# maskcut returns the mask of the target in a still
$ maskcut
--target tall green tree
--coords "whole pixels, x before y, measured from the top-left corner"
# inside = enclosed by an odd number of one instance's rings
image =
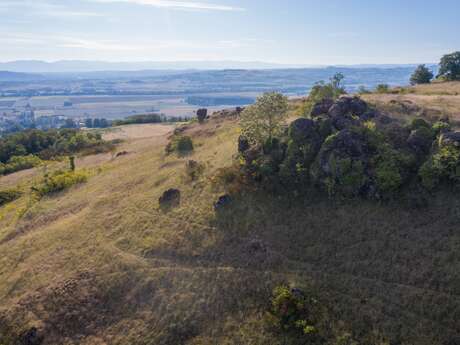
[[[410,81],[411,85],[422,84],[428,84],[433,79],[434,75],[431,70],[430,70],[423,64],[417,67],[411,76]]]
[[[256,103],[248,107],[242,112],[241,117],[240,125],[242,129],[242,133],[251,143],[263,145],[281,134],[284,126],[286,122],[288,106],[288,98],[279,93],[273,92],[269,93],[266,93],[256,99]]]
[[[444,78],[445,80],[452,81],[456,81],[460,80],[460,50],[451,54],[444,55],[440,62],[440,67],[438,77]]]

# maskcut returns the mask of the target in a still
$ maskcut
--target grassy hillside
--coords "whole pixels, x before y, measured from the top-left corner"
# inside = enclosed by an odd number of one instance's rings
[[[417,116],[425,117],[430,120],[436,120],[445,116],[449,117],[454,124],[458,127],[460,124],[460,82],[447,82],[443,83],[435,83],[410,87],[393,89],[389,94],[372,94],[362,96],[365,100],[375,104],[381,109],[398,116],[406,118]]]
[[[460,196],[442,192],[432,196],[430,208],[412,209],[404,201],[389,204],[359,200],[341,202],[314,195],[300,200],[291,195],[274,197],[265,193],[248,191],[237,197],[229,210],[216,214],[213,208],[214,201],[225,192],[225,185],[214,183],[222,168],[231,166],[237,149],[238,127],[236,118],[219,116],[202,125],[188,124],[184,133],[192,137],[196,149],[189,157],[165,156],[164,148],[173,128],[161,125],[129,126],[107,134],[111,138],[122,137],[127,141],[118,149],[128,153],[115,158],[109,154],[88,157],[77,162],[77,169],[87,169],[90,176],[88,182],[38,201],[31,200],[30,187],[44,172],[38,168],[0,178],[0,189],[18,186],[25,192],[22,197],[0,208],[0,329],[5,345],[24,330],[35,327],[45,336],[44,344],[288,344],[281,334],[271,332],[265,321],[273,288],[282,283],[313,290],[332,316],[341,321],[338,327],[348,331],[363,344],[454,344],[460,335],[460,231]],[[159,208],[158,199],[167,188],[181,189],[180,207],[166,211]],[[185,172],[185,164],[190,158],[204,165],[203,175],[196,181],[190,181]]]

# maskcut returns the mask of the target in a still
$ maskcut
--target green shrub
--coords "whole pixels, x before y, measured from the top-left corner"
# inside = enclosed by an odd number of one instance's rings
[[[180,155],[185,155],[191,153],[194,149],[193,140],[188,136],[176,135],[172,137],[165,149],[167,154],[170,154],[174,152],[178,153]]]
[[[10,189],[6,190],[0,190],[0,206],[2,206],[17,199],[21,196],[22,192],[17,189]]]
[[[378,86],[377,84],[375,91],[378,93],[387,93],[391,90],[390,89],[388,84],[379,84]]]
[[[293,341],[301,339],[309,344],[316,344],[321,338],[318,326],[324,315],[324,310],[316,299],[306,295],[300,289],[292,289],[286,286],[277,286],[273,292],[271,302],[271,309],[269,315],[271,324],[276,329],[291,336]]]
[[[423,64],[418,66],[411,76],[410,81],[411,85],[421,84],[425,84],[430,83],[431,79],[433,79],[434,75],[432,71],[431,71]]]
[[[416,118],[414,119],[413,119],[410,126],[412,130],[416,130],[422,128],[424,128],[431,129],[431,125],[425,120],[421,118]]]
[[[316,103],[320,102],[326,99],[330,99],[335,100],[342,95],[346,93],[343,83],[344,75],[340,73],[336,73],[330,80],[328,83],[321,81],[316,83],[311,90],[307,99],[301,107],[300,112],[302,116],[309,116],[313,107]]]
[[[423,164],[419,170],[419,175],[422,185],[429,190],[433,190],[440,182],[452,183],[456,184],[460,183],[460,149],[450,145],[441,147],[435,154]]]
[[[414,167],[413,168],[415,161],[412,156],[401,151],[396,150],[392,148],[387,144],[382,144],[379,148],[378,154],[372,162],[375,172],[374,171],[376,185],[380,193],[385,197],[396,194],[395,193],[399,190],[407,176],[409,176]]]
[[[41,183],[31,188],[34,194],[40,198],[46,195],[52,194],[66,189],[74,185],[80,184],[86,182],[88,179],[88,173],[82,171],[78,172],[72,171],[57,171],[51,175],[45,175]]]
[[[436,136],[444,132],[449,131],[451,130],[451,126],[449,123],[442,121],[438,121],[433,124],[432,129]]]
[[[32,168],[38,166],[42,163],[41,159],[36,156],[32,155],[25,156],[12,156],[6,164],[0,163],[0,175],[4,175],[13,173],[18,171]]]
[[[189,160],[186,164],[185,168],[185,172],[187,179],[191,181],[195,181],[198,180],[203,173],[205,166],[202,164],[193,160]]]

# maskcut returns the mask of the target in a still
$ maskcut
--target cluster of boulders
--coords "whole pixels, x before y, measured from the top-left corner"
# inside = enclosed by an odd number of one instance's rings
[[[448,122],[440,122],[433,125],[422,119],[416,119],[410,124],[403,124],[392,118],[379,112],[357,96],[343,96],[335,100],[325,99],[313,105],[309,118],[299,118],[291,123],[283,136],[263,145],[251,146],[245,137],[240,137],[238,143],[239,151],[246,162],[244,168],[251,176],[272,186],[277,185],[298,190],[304,188],[319,187],[331,194],[350,196],[360,195],[373,198],[380,198],[397,194],[410,182],[414,181],[426,186],[446,182],[460,182],[460,176],[455,176],[455,166],[460,173],[460,133],[451,131]],[[434,179],[433,183],[424,183],[430,176]]]

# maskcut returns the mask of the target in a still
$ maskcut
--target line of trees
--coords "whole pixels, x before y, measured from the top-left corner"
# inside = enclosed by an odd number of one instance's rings
[[[112,122],[112,126],[116,126],[134,124],[160,123],[167,122],[186,122],[188,119],[185,117],[178,116],[174,116],[168,117],[162,114],[145,114],[141,115],[135,115],[127,117],[122,120],[116,120]]]
[[[447,81],[460,81],[460,51],[458,51],[453,53],[442,56],[439,66],[439,71],[436,79]],[[411,76],[410,81],[411,85],[424,84],[429,84],[434,77],[434,73],[423,64],[418,66]]]

